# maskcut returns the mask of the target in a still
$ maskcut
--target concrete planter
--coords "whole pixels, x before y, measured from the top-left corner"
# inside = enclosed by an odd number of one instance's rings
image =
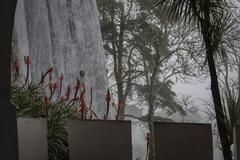
[[[132,155],[131,132],[131,121],[113,121],[91,120],[74,120],[69,122],[69,134],[68,138],[69,142],[70,160],[81,160],[79,159],[88,160],[132,160]]]
[[[48,160],[48,150],[47,131],[47,121],[46,119],[38,118],[18,118],[17,121],[18,136],[19,160]]]
[[[183,160],[213,160],[212,134],[211,125],[209,124],[196,124],[176,123],[154,123],[155,142],[156,154],[156,160],[178,160],[176,159]]]

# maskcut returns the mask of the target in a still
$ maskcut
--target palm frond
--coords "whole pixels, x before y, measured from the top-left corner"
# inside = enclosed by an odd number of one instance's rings
[[[186,23],[190,23],[189,24],[193,23],[198,24],[199,28],[201,23],[205,18],[203,13],[206,6],[209,10],[211,18],[212,19],[216,18],[216,16],[220,16],[222,14],[222,10],[225,9],[228,4],[225,0],[158,0],[154,7],[164,10],[167,12],[168,18],[181,21],[183,20],[185,24]]]

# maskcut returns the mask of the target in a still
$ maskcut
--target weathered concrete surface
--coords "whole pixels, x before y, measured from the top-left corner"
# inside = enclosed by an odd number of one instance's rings
[[[19,156],[19,160],[48,160],[48,151],[47,132],[47,121],[46,119],[26,118],[18,118],[17,122],[18,128],[18,136]]]
[[[17,51],[22,62],[23,56],[29,54],[32,61],[31,70],[31,78],[36,82],[38,82],[41,76],[42,71],[46,71],[49,67],[53,67],[56,69],[54,73],[54,82],[63,73],[65,76],[65,89],[69,83],[73,86],[77,77],[79,77],[79,71],[84,70],[86,74],[85,79],[85,84],[87,88],[87,98],[89,101],[89,91],[92,86],[96,91],[94,94],[93,108],[101,117],[105,114],[106,108],[105,96],[107,89],[107,81],[105,65],[105,57],[103,49],[97,8],[95,0],[18,0],[17,11],[15,22],[15,29],[18,41],[18,46]],[[24,67],[22,71],[25,72]]]
[[[209,160],[213,160],[213,155],[212,134],[211,125],[207,124],[197,124],[175,123],[154,123],[155,142],[156,152],[156,160]]]
[[[131,122],[129,121],[90,121],[86,121],[76,120],[74,121],[70,121],[69,126],[69,140],[70,160],[81,160],[79,159],[86,160],[132,160],[132,155],[131,132]]]

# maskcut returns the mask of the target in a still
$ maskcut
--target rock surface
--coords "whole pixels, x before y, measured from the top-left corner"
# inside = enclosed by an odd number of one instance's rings
[[[98,13],[95,0],[18,0],[17,9],[15,19],[15,31],[17,39],[17,53],[21,61],[23,62],[23,56],[29,54],[32,62],[31,67],[31,77],[34,82],[38,82],[41,76],[42,72],[44,72],[50,67],[54,67],[54,79],[56,80],[63,73],[65,76],[65,89],[69,83],[73,87],[77,77],[79,77],[79,71],[84,70],[86,74],[84,81],[88,92],[92,86],[95,90],[93,108],[101,117],[105,114],[106,106],[105,96],[107,88],[107,81],[105,65],[105,57],[103,49]],[[22,72],[26,72],[23,68]]]

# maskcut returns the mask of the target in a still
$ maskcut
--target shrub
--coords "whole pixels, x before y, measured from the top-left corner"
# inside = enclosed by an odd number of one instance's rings
[[[13,65],[13,77],[11,89],[11,102],[16,105],[17,113],[17,117],[40,118],[47,118],[48,126],[48,144],[49,160],[64,160],[68,159],[67,124],[68,119],[87,119],[98,118],[91,108],[91,103],[88,108],[85,101],[85,88],[83,75],[81,70],[81,77],[83,81],[77,79],[76,86],[72,89],[68,85],[66,92],[62,94],[63,90],[62,83],[64,79],[63,74],[54,84],[52,81],[51,75],[53,71],[52,67],[42,74],[41,78],[38,84],[33,83],[29,79],[30,64],[31,64],[30,58],[27,55],[24,60],[27,70],[26,76],[22,77],[19,73],[20,67],[18,59],[16,59]],[[91,90],[91,102],[92,100],[92,88]]]

